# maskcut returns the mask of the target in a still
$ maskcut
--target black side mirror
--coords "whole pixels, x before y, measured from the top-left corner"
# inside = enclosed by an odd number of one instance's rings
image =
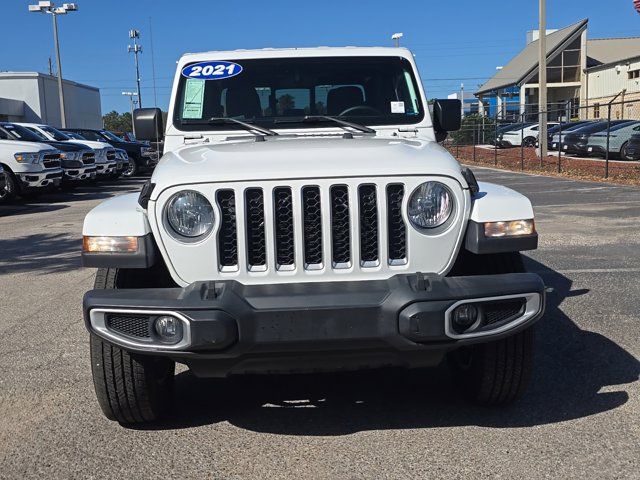
[[[162,111],[158,108],[142,108],[134,110],[133,115],[133,120],[136,138],[143,141],[158,142],[162,140],[164,134],[163,119]]]
[[[460,100],[456,99],[440,99],[434,101],[433,108],[433,123],[437,141],[443,141],[446,137],[448,132],[460,130],[461,126],[461,111],[462,105]]]

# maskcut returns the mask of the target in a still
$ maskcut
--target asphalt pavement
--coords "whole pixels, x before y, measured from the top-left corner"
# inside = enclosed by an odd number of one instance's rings
[[[111,185],[43,196],[25,204],[0,207],[0,479],[86,478],[214,478],[219,479],[340,478],[563,478],[640,478],[640,302],[640,188],[636,188],[475,168],[478,179],[505,184],[531,197],[540,234],[540,249],[527,255],[527,265],[553,287],[546,316],[537,326],[537,363],[531,387],[521,402],[504,409],[479,408],[462,401],[445,365],[431,370],[406,371],[388,370],[361,373],[199,380],[182,367],[177,374],[173,415],[168,421],[148,426],[124,427],[104,419],[95,399],[90,370],[88,336],[82,321],[81,295],[92,286],[94,271],[80,267],[82,217],[94,206],[111,195],[138,190],[144,179],[121,181]]]

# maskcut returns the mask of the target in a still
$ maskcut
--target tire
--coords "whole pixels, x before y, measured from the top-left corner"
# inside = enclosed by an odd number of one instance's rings
[[[5,168],[5,174],[6,184],[4,189],[0,190],[0,204],[4,204],[8,203],[12,200],[19,194],[19,190],[17,181],[13,173]]]
[[[175,362],[166,358],[132,354],[103,340],[94,334],[90,334],[91,365],[95,391],[98,402],[104,414],[108,419],[117,421],[123,424],[149,422],[159,419],[167,409],[171,403],[175,368]],[[99,269],[96,276],[95,289],[114,289],[131,283],[127,276],[130,271],[118,269]]]
[[[629,157],[627,152],[628,142],[626,142],[621,146],[620,153],[620,158],[624,160],[631,160],[633,159]]]
[[[536,140],[534,137],[527,137],[523,139],[523,146],[526,147],[531,147],[535,146]]]
[[[137,163],[135,159],[133,157],[129,157],[129,166],[123,170],[122,176],[129,178],[136,176],[139,172],[139,168]]]
[[[530,380],[533,368],[534,350],[534,330],[530,327],[514,335],[497,341],[464,347],[449,353],[449,362],[459,383],[468,399],[478,404],[496,406],[505,405],[513,402],[522,396]],[[475,255],[469,259],[468,267],[479,274],[496,274],[525,272],[525,269],[520,254],[516,253],[485,255]]]

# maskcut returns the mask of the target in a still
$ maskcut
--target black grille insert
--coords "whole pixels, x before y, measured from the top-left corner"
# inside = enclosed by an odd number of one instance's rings
[[[483,325],[492,325],[496,324],[519,317],[524,313],[525,302],[525,298],[520,298],[516,299],[502,300],[484,303],[482,307],[484,314],[484,320]]]
[[[266,267],[265,219],[264,204],[264,197],[261,188],[248,188],[245,192],[246,228],[247,252],[247,260],[250,267]]]
[[[379,259],[378,248],[378,214],[376,185],[361,185],[359,188],[359,206],[360,228],[360,258],[363,266],[371,266],[376,265]]]
[[[82,160],[85,165],[90,165],[95,164],[95,154],[91,152],[88,152],[83,154]]]
[[[332,258],[334,266],[349,266],[351,259],[350,236],[349,199],[348,187],[345,185],[336,185],[331,187],[330,193],[331,203],[331,218],[332,240]]]
[[[304,241],[304,259],[306,265],[321,265],[323,262],[323,256],[321,199],[320,189],[316,186],[306,186],[302,189]]]
[[[288,266],[293,266],[295,254],[294,245],[293,203],[291,188],[287,187],[278,187],[273,190],[274,202],[274,218],[276,259],[277,267]]]
[[[406,228],[402,213],[402,203],[404,195],[404,186],[399,184],[391,184],[387,186],[388,245],[388,254],[390,262],[406,260]]]
[[[237,232],[235,195],[233,190],[219,190],[216,195],[217,202],[221,212],[220,229],[218,233],[218,250],[220,259],[219,262],[221,267],[234,267],[238,265]]]
[[[151,333],[152,317],[148,315],[118,314],[106,314],[106,325],[108,329],[123,335],[136,338],[145,339],[151,339]]]

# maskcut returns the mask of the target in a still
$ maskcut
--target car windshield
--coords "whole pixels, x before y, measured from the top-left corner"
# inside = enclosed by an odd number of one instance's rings
[[[607,129],[607,121],[603,120],[595,123],[586,125],[581,128],[574,130],[574,133],[581,134],[587,134],[596,133]],[[611,121],[610,124],[611,127],[622,125],[625,125],[632,122],[628,120],[617,120],[615,121]]]
[[[67,141],[71,139],[71,137],[70,137],[64,133],[54,128],[49,126],[44,125],[39,127],[44,131],[48,133],[57,141]]]
[[[257,124],[266,128],[327,127],[331,122],[304,122],[304,116],[332,115],[350,122],[367,125],[412,124],[419,123],[424,117],[424,110],[411,63],[406,59],[399,57],[358,57],[282,58],[241,60],[226,62],[228,69],[234,69],[235,75],[217,78],[211,74],[206,79],[200,78],[207,68],[194,63],[184,69],[180,78],[174,112],[174,124],[182,130],[225,130],[241,128],[232,124],[220,122],[206,123],[213,118],[231,118]],[[223,62],[207,62],[208,66],[221,64]]]
[[[100,133],[109,140],[117,142],[124,142],[123,138],[120,137],[109,131],[105,130],[101,130]]]
[[[79,134],[75,132],[65,131],[64,133],[73,139],[82,140],[87,140],[86,138]]]
[[[8,124],[0,124],[0,127],[8,133],[12,139],[19,140],[29,141],[33,142],[48,141],[50,140],[45,137],[39,133],[34,132],[20,125]]]

